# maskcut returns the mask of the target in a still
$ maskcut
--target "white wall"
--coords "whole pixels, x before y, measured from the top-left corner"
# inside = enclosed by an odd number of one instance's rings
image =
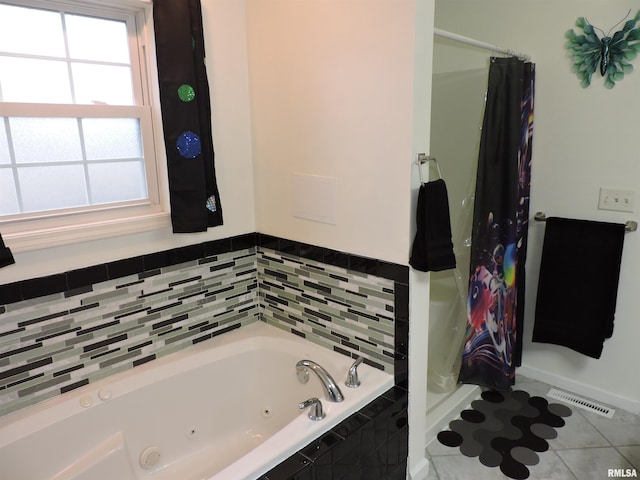
[[[429,471],[429,463],[425,457],[427,422],[427,371],[429,319],[429,290],[430,274],[410,269],[410,291],[409,374],[409,448],[408,471],[411,479],[418,480],[426,478]],[[433,47],[434,0],[416,1],[415,34],[413,102],[413,151],[414,157],[419,153],[430,153],[431,106]],[[413,239],[416,230],[415,217],[419,180],[418,167],[413,165],[411,178],[412,196],[410,208],[411,215],[409,241]]]
[[[405,264],[408,259],[409,220],[413,84],[413,39],[415,1],[405,0],[312,0],[308,1],[286,0],[247,0],[247,15],[252,118],[258,231],[336,249]],[[335,225],[293,217],[292,177],[294,173],[337,178],[337,217]]]
[[[247,23],[258,231],[313,244],[407,265],[413,229],[414,200],[410,186],[417,187],[417,169],[411,164],[417,152],[428,152],[433,10],[433,1],[395,0],[247,0]],[[409,469],[415,479],[425,477],[428,466],[425,458],[426,368],[425,339],[427,335],[428,276],[411,272],[411,332],[409,340],[410,375],[409,410]],[[329,224],[293,217],[292,176],[297,173],[335,178],[338,183],[336,223]]]
[[[406,265],[414,229],[415,190],[419,181],[413,161],[417,152],[428,152],[433,10],[433,0],[269,0],[202,0],[205,25],[208,70],[212,97],[214,138],[218,183],[223,204],[225,225],[202,234],[174,235],[167,229],[15,255],[18,264],[0,271],[0,283],[54,273],[167,248],[255,231],[262,232]],[[428,275],[413,272],[411,280],[410,393],[410,471],[426,473],[424,453],[426,366]],[[335,226],[292,217],[291,177],[295,173],[333,177],[338,181],[337,220]]]
[[[0,270],[0,284],[66,271],[82,267],[161,250],[256,231],[255,221],[250,131],[248,81],[246,54],[245,3],[234,0],[202,0],[207,58],[207,66],[212,100],[214,145],[216,156],[216,172],[223,210],[224,226],[209,229],[206,233],[173,235],[169,228],[131,235],[15,254],[16,264]]]
[[[594,77],[591,87],[582,89],[577,78],[571,71],[571,63],[564,47],[564,32],[573,27],[577,17],[584,16],[593,24],[606,31],[615,24],[631,9],[633,16],[638,8],[637,3],[629,0],[594,1],[514,0],[437,0],[436,5],[436,27],[530,54],[535,62],[537,75],[532,176],[531,212],[544,211],[549,216],[560,216],[619,222],[637,218],[637,214],[597,211],[599,186],[611,186],[640,191],[640,167],[637,144],[640,71],[628,75],[611,90],[605,89],[601,78]],[[533,222],[529,232],[529,251],[527,263],[527,284],[523,372],[593,398],[635,411],[640,411],[640,372],[636,353],[640,330],[637,313],[640,309],[640,300],[635,283],[635,269],[640,267],[640,233],[626,235],[613,338],[606,341],[601,359],[595,360],[562,347],[531,342],[535,302],[544,224]],[[585,301],[598,294],[598,285],[584,285]],[[567,282],[581,282],[580,278],[567,272]],[[635,69],[640,68],[640,60],[634,60]]]

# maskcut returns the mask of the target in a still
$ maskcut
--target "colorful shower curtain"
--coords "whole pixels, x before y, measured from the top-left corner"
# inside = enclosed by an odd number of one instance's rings
[[[467,310],[468,319],[459,382],[479,385],[499,390],[509,390],[515,379],[515,367],[520,365],[528,220],[535,71],[535,65],[515,58],[491,58],[486,104],[479,153],[473,222],[469,290]]]
[[[168,169],[172,227],[175,233],[181,233],[205,231],[208,227],[222,224],[222,210],[215,175],[214,156],[209,88],[206,70],[201,5],[199,0],[153,0],[153,13],[161,107]]]

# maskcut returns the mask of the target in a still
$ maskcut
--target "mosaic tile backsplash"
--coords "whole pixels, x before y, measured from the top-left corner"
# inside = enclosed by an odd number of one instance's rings
[[[294,257],[266,248],[260,248],[257,253],[259,293],[263,321],[284,328],[313,342],[355,358],[360,355],[364,356],[367,363],[392,373],[394,366],[394,281],[379,277],[299,257]]]
[[[162,356],[255,320],[258,316],[255,247],[154,270],[151,274],[141,273],[95,284],[89,292],[70,296],[60,293],[6,305],[0,317],[0,414],[4,414]]]
[[[131,368],[260,319],[351,357],[364,356],[367,363],[395,374],[398,386],[406,382],[408,322],[408,267],[388,263],[260,234],[249,234],[118,261],[74,271],[0,286],[0,416],[9,413],[121,371]]]

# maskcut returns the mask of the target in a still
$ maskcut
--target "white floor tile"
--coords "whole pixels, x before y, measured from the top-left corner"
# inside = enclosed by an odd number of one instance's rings
[[[626,446],[622,447],[617,447],[617,449],[633,466],[638,471],[637,474],[640,478],[640,446]]]
[[[510,478],[501,473],[500,468],[495,468],[487,467],[481,464],[477,457],[467,457],[460,454],[458,455],[453,455],[432,457],[432,463],[435,467],[439,480],[501,480]]]
[[[608,474],[610,469],[622,469],[633,468],[630,462],[623,457],[614,447],[607,447],[605,448],[594,448],[556,451],[558,455],[565,463],[577,478],[581,480],[602,480],[610,477]]]
[[[539,464],[528,467],[530,471],[530,479],[559,480],[574,480],[576,478],[554,451],[550,450],[545,452],[539,452],[538,455],[540,459]]]
[[[640,445],[640,416],[632,414],[624,410],[617,409],[612,419],[588,412],[584,412],[584,416],[613,446],[629,446]]]
[[[554,439],[549,440],[550,449],[557,450],[598,447],[607,447],[612,446],[607,440],[592,424],[588,422],[577,408],[572,408],[572,415],[564,418],[566,425],[557,429],[558,436]]]
[[[438,456],[455,455],[459,455],[460,453],[459,447],[449,447],[443,444],[435,437],[427,446],[427,452],[429,456]]]

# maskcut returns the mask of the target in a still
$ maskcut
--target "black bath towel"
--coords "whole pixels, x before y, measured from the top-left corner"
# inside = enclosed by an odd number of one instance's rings
[[[5,246],[4,242],[0,234],[0,268],[10,265],[15,263],[11,250]]]
[[[625,230],[625,226],[620,224],[558,218],[549,218],[546,223],[537,296],[533,337],[533,342],[548,343],[565,346],[593,358],[601,358],[604,340],[612,335]]]
[[[446,185],[443,179],[439,179],[421,185],[418,196],[416,217],[417,229],[412,248],[410,259],[410,265],[418,271],[440,271],[455,268],[456,264],[453,248],[449,206]]]

